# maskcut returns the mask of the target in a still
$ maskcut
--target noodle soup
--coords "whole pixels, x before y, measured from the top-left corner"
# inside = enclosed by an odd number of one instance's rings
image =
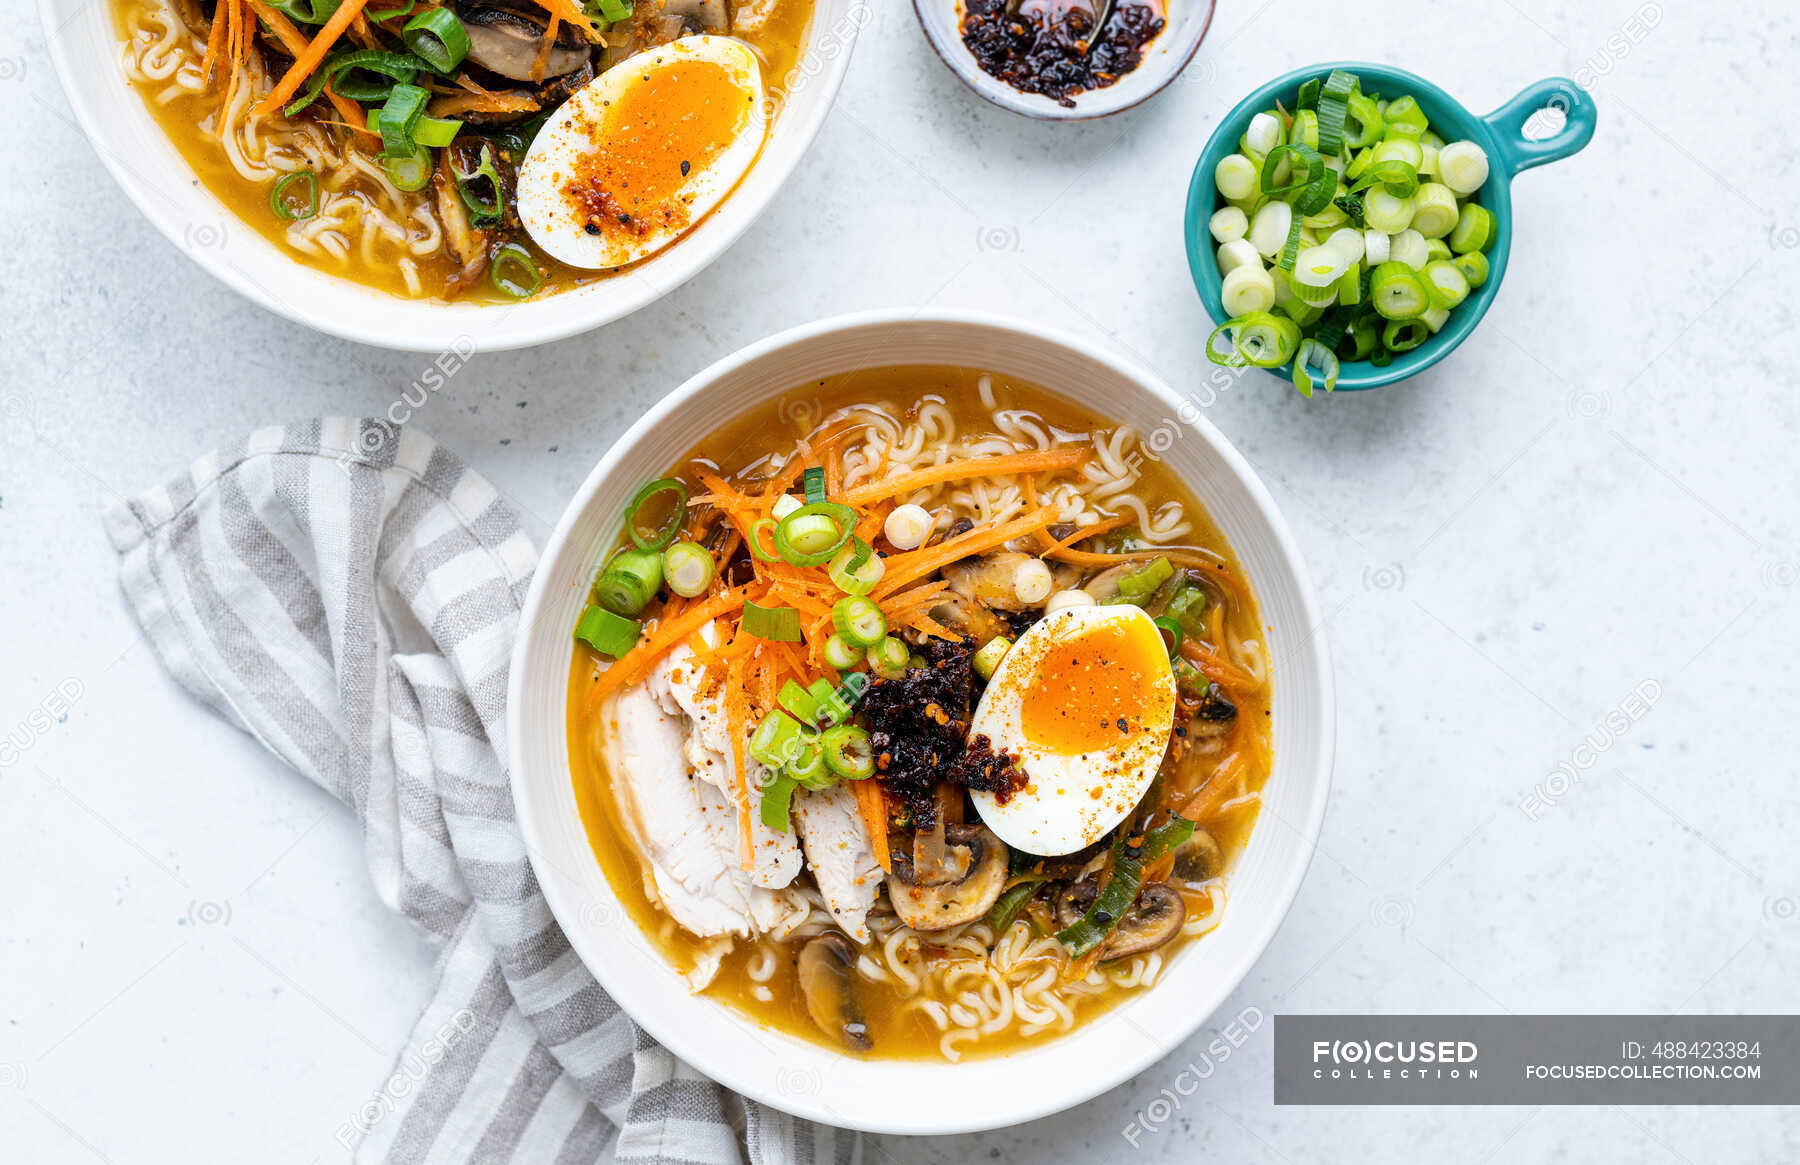
[[[1253,828],[1270,765],[1269,676],[1256,602],[1229,549],[1195,499],[1118,425],[1076,411],[1045,390],[965,369],[909,367],[862,371],[810,384],[725,426],[638,496],[623,545],[600,564],[569,677],[568,755],[576,797],[596,859],[639,928],[691,985],[756,1022],[857,1055],[958,1061],[1053,1039],[1159,979],[1169,961],[1216,926],[1228,904],[1229,871]]]
[[[111,0],[124,75],[199,180],[238,217],[296,261],[399,297],[511,304],[615,277],[684,237],[729,193],[756,158],[800,61],[814,0],[647,0],[581,4],[573,0],[369,0],[341,33],[332,34],[331,15],[350,0]],[[756,115],[724,129],[739,146],[729,167],[710,175],[697,160],[722,152],[682,138],[678,129],[718,104],[692,84],[694,70],[637,87],[641,115],[631,127],[576,122],[580,143],[594,158],[561,156],[538,161],[540,130],[584,92],[603,104],[597,82],[621,61],[695,47],[756,74],[744,83],[756,98]],[[663,200],[641,205],[600,175],[594,157],[633,177],[654,173]],[[520,185],[533,164],[555,175],[547,205],[535,216]],[[572,253],[563,235],[621,236],[621,245],[586,259]],[[308,74],[295,58],[328,38],[333,44]],[[596,210],[574,223],[576,203]]]

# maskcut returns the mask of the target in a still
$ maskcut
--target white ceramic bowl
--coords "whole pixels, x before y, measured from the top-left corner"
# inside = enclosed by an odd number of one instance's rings
[[[1085,92],[1075,97],[1072,109],[1046,96],[1022,92],[982,70],[961,39],[962,0],[913,0],[916,14],[932,48],[963,82],[985,99],[1010,111],[1043,120],[1083,120],[1107,116],[1140,104],[1169,84],[1187,66],[1206,34],[1213,16],[1215,0],[1167,0],[1168,25],[1151,41],[1138,68],[1110,86]]]
[[[52,60],[79,122],[107,168],[136,205],[167,238],[213,275],[269,310],[326,333],[377,346],[428,352],[504,350],[550,342],[611,322],[653,302],[702,270],[732,244],[769,205],[816,135],[841,84],[858,30],[870,17],[864,0],[817,0],[807,44],[762,154],[736,190],[686,238],[626,273],[591,285],[519,304],[447,304],[400,299],[307,265],[244,223],[201,184],[124,78],[109,0],[38,0]]]
[[[838,1126],[908,1134],[954,1133],[1008,1125],[1071,1107],[1147,1068],[1193,1033],[1239,983],[1274,934],[1299,887],[1318,834],[1327,798],[1334,726],[1330,673],[1319,612],[1299,551],[1264,486],[1217,430],[1152,373],[1090,343],[1018,323],[968,315],[887,311],[834,318],[783,333],[716,363],[670,394],[621,438],[585,481],[550,538],[527,602],[511,668],[508,728],[513,792],[531,860],[551,907],[583,961],[631,1016],[684,1060],[725,1085],[783,1110]],[[1274,764],[1260,821],[1229,883],[1230,900],[1221,926],[1174,958],[1156,985],[1066,1035],[1009,1056],[952,1063],[860,1060],[761,1026],[708,998],[692,995],[623,911],[591,853],[572,792],[565,734],[566,693],[575,622],[591,582],[593,564],[618,536],[621,510],[641,483],[663,475],[720,421],[830,373],[894,364],[969,363],[1046,386],[1091,411],[1135,426],[1206,506],[1235,551],[1259,600],[1273,663]]]

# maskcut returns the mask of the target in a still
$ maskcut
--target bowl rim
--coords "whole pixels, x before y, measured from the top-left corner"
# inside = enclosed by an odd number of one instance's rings
[[[1341,69],[1412,87],[1413,95],[1430,115],[1437,106],[1450,110],[1448,121],[1462,121],[1493,162],[1488,179],[1479,192],[1479,203],[1496,217],[1496,238],[1488,251],[1489,279],[1453,312],[1450,323],[1413,351],[1403,354],[1383,369],[1362,361],[1343,363],[1335,392],[1364,391],[1395,384],[1427,370],[1451,354],[1476,328],[1498,294],[1508,266],[1512,236],[1511,182],[1517,171],[1508,168],[1509,152],[1502,147],[1493,124],[1423,76],[1401,67],[1362,61],[1328,61],[1291,70],[1263,84],[1233,106],[1216,127],[1196,161],[1184,207],[1183,238],[1191,277],[1204,307],[1216,328],[1224,319],[1221,283],[1204,221],[1217,206],[1212,173],[1220,159],[1233,150],[1242,126],[1276,96],[1296,90],[1301,82]],[[1291,378],[1292,362],[1265,371],[1285,379]]]
[[[1153,82],[1138,92],[1128,89],[1129,100],[1106,100],[1106,95],[1117,93],[1118,85],[1084,92],[1071,110],[1038,95],[1024,93],[982,71],[959,40],[947,44],[925,11],[924,4],[946,5],[959,12],[963,0],[912,0],[914,13],[930,47],[942,63],[972,91],[995,106],[1032,119],[1050,122],[1076,122],[1100,119],[1130,110],[1150,100],[1171,84],[1188,67],[1209,32],[1217,7],[1216,0],[1193,0],[1205,6],[1205,15],[1195,22],[1191,42],[1176,42],[1171,52],[1157,57],[1157,67],[1165,70],[1160,76],[1152,73]],[[1140,71],[1150,63],[1140,62]]]
[[[125,78],[114,51],[89,58],[77,52],[73,30],[84,4],[67,13],[67,0],[37,0],[39,21],[58,81],[87,143],[131,203],[169,243],[203,270],[251,302],[291,322],[333,337],[390,350],[430,353],[467,349],[471,353],[508,351],[556,342],[605,326],[654,304],[712,265],[759,220],[808,155],[840,91],[859,32],[869,22],[864,0],[817,0],[789,90],[819,83],[823,94],[790,120],[788,108],[772,123],[756,161],[712,214],[676,243],[614,277],[521,304],[458,304],[400,297],[305,263],[264,236],[201,180]],[[234,225],[252,240],[244,264],[226,259],[224,250],[189,238],[187,227],[200,214]],[[139,148],[166,151],[184,178],[179,193],[159,187],[137,173],[122,155]],[[90,73],[120,91],[143,118],[143,124],[106,118],[85,85]],[[312,278],[294,277],[299,294],[279,295],[245,269],[276,270],[278,261]],[[113,27],[110,0],[97,0],[98,18]],[[785,159],[769,161],[779,134]],[[824,63],[815,73],[804,71],[815,57]],[[153,139],[149,145],[133,144],[141,135]],[[395,317],[413,317],[397,329]]]
[[[1070,333],[986,312],[908,308],[868,310],[831,317],[783,330],[724,357],[693,375],[651,408],[611,445],[572,497],[542,551],[522,612],[509,670],[507,719],[509,780],[526,849],[547,902],[582,963],[628,1015],[662,1045],[709,1078],[773,1108],[825,1124],[904,1136],[976,1132],[1035,1120],[1076,1106],[1144,1071],[1173,1051],[1225,1003],[1261,958],[1287,916],[1315,856],[1329,797],[1335,751],[1336,707],[1329,646],[1315,588],[1297,542],[1268,491],[1246,460],[1205,416],[1190,416],[1183,399],[1153,371],[1111,348]],[[573,545],[573,530],[627,454],[666,420],[730,374],[783,349],[841,333],[908,325],[1000,329],[1105,365],[1172,410],[1207,445],[1247,496],[1291,582],[1313,663],[1309,670],[1285,672],[1293,683],[1310,684],[1318,699],[1317,722],[1300,727],[1317,743],[1315,764],[1294,776],[1312,789],[1302,820],[1282,820],[1299,839],[1296,854],[1275,874],[1266,911],[1251,919],[1241,958],[1188,1019],[1146,1036],[1146,1048],[1086,1077],[1080,1085],[1012,1106],[997,1119],[906,1121],[871,1115],[849,1121],[811,1096],[781,1093],[767,1081],[707,1060],[707,1049],[671,1018],[626,997],[599,952],[600,930],[588,924],[571,888],[540,853],[545,830],[527,788],[546,774],[527,772],[524,715],[529,655],[542,635],[564,636],[563,628],[549,629],[542,614],[550,596],[551,563],[587,548]],[[1066,1037],[1014,1055],[1047,1055]],[[1093,1024],[1118,1022],[1122,1008],[1094,1017]]]

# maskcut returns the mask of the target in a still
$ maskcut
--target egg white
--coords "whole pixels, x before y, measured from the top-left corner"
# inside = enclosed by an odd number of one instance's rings
[[[663,249],[704,218],[739,182],[759,154],[768,126],[760,66],[753,52],[742,42],[725,36],[698,35],[680,38],[622,61],[569,97],[543,124],[520,168],[516,193],[519,216],[534,242],[548,254],[570,266],[592,269],[622,267]],[[566,192],[579,161],[606,146],[590,137],[592,126],[604,125],[606,109],[655,72],[683,59],[708,61],[725,67],[746,96],[745,111],[731,143],[708,164],[697,165],[674,197],[687,205],[686,221],[675,229],[659,226],[638,237],[610,231],[591,236],[586,230],[586,210]]]
[[[1058,643],[1076,639],[1111,621],[1138,622],[1160,637],[1148,614],[1133,605],[1067,607],[1045,616],[1017,641],[994,672],[971,720],[970,739],[985,736],[994,750],[1008,754],[1027,777],[1027,784],[1001,804],[994,793],[975,791],[971,796],[984,823],[1011,847],[1049,857],[1075,852],[1102,838],[1119,823],[1144,796],[1166,753],[1173,724],[1175,693],[1173,672],[1166,660],[1150,677],[1142,696],[1142,730],[1122,737],[1116,745],[1078,754],[1057,753],[1026,740],[1022,725],[1024,703],[1069,698],[1070,693],[1047,690],[1037,679],[1045,654]]]

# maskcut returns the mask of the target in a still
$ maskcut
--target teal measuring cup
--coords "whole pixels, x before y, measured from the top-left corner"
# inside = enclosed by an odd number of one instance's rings
[[[1280,103],[1291,110],[1300,84],[1339,69],[1358,74],[1363,89],[1392,97],[1408,93],[1417,100],[1434,130],[1447,141],[1470,140],[1481,146],[1490,160],[1490,174],[1475,199],[1496,217],[1496,237],[1487,254],[1490,267],[1488,281],[1455,310],[1439,332],[1382,368],[1365,361],[1343,361],[1336,387],[1339,392],[1377,388],[1404,380],[1442,360],[1475,329],[1504,282],[1512,238],[1511,180],[1522,171],[1571,156],[1587,145],[1596,130],[1596,109],[1589,95],[1570,79],[1550,78],[1538,81],[1485,117],[1476,116],[1434,84],[1406,70],[1363,62],[1328,62],[1299,69],[1274,79],[1246,97],[1220,122],[1195,166],[1186,203],[1184,227],[1186,254],[1192,278],[1209,315],[1218,324],[1228,319],[1222,304],[1222,282],[1207,221],[1220,202],[1213,174],[1220,160],[1234,152],[1253,115]],[[1522,136],[1526,120],[1539,110],[1555,108],[1564,113],[1565,125],[1550,137],[1531,141]],[[1291,378],[1291,365],[1269,371]]]

